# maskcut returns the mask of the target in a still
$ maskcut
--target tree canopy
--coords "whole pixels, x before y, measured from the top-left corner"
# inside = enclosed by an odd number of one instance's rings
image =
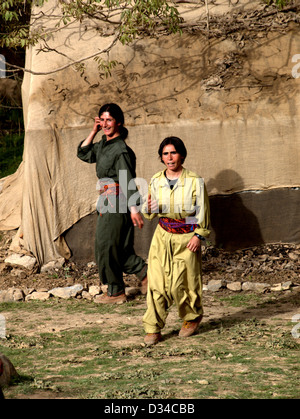
[[[172,33],[181,32],[186,25],[178,10],[177,5],[182,2],[195,4],[195,0],[174,0],[170,1],[164,0],[56,0],[56,6],[55,13],[47,7],[48,0],[3,0],[0,6],[0,49],[25,49],[29,46],[39,44],[39,51],[50,51],[48,41],[54,36],[57,31],[68,27],[77,22],[93,21],[94,25],[100,36],[109,36],[113,35],[113,39],[108,48],[99,52],[92,57],[87,57],[83,55],[81,59],[75,62],[70,61],[70,65],[84,66],[84,62],[88,59],[93,58],[97,61],[99,69],[108,75],[115,63],[103,58],[105,53],[118,41],[127,45],[140,36],[156,36],[160,33]],[[290,5],[296,4],[295,8],[299,8],[299,1],[287,0],[262,0],[263,4],[282,10],[288,9]],[[223,20],[223,31],[235,31],[245,25],[239,17],[238,21]],[[205,3],[208,16],[208,5],[214,1],[199,0],[199,7]],[[218,36],[222,22],[210,34]],[[204,29],[209,30],[209,16],[204,24]],[[44,25],[45,19],[54,23]],[[104,30],[107,26],[110,30]],[[232,28],[228,29],[231,24]]]

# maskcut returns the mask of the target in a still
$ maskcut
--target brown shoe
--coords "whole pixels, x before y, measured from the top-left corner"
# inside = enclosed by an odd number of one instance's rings
[[[141,294],[145,295],[147,294],[148,282],[147,275],[141,282],[141,288],[140,286]]]
[[[182,337],[188,337],[194,334],[196,331],[200,322],[201,322],[202,318],[202,316],[201,316],[196,319],[192,321],[184,321],[181,329],[179,333],[179,336]]]
[[[121,304],[127,301],[127,299],[125,293],[123,293],[119,295],[114,296],[110,296],[106,293],[103,294],[99,296],[94,299],[95,302],[103,304]]]
[[[156,333],[149,333],[145,336],[144,341],[148,346],[157,344],[162,338],[162,337],[160,332]]]

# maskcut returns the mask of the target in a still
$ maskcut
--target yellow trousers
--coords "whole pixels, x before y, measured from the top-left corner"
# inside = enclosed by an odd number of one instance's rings
[[[153,236],[149,253],[148,266],[148,274],[147,310],[143,318],[144,329],[146,333],[157,333],[165,326],[168,310],[175,301],[177,307],[179,316],[182,320],[191,321],[195,319],[203,314],[202,299],[202,279],[201,256],[201,250],[196,253],[191,252],[186,246],[194,234],[193,232],[184,234],[173,234],[166,231],[158,225]]]

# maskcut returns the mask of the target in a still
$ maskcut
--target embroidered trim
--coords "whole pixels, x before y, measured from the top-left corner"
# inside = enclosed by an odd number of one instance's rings
[[[197,228],[197,224],[190,223],[186,223],[186,219],[173,219],[166,217],[160,217],[159,220],[159,224],[165,231],[176,234],[182,234],[192,232]]]

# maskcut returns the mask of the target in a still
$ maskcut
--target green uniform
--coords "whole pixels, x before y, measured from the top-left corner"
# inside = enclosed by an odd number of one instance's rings
[[[210,214],[208,197],[203,180],[198,175],[183,168],[181,175],[172,190],[166,178],[164,170],[158,173],[151,179],[149,190],[152,199],[158,201],[159,206],[158,213],[147,213],[147,206],[143,207],[144,216],[148,219],[152,219],[157,216],[175,219],[189,219],[186,217],[195,217],[197,226],[194,231],[181,234],[177,234],[165,231],[159,224],[156,229],[151,244],[148,261],[148,279],[147,310],[143,318],[145,333],[159,333],[165,324],[168,310],[174,301],[178,310],[179,317],[185,321],[192,321],[203,315],[202,293],[201,249],[195,253],[190,251],[186,246],[195,233],[207,238],[211,232],[208,230]]]
[[[77,155],[80,159],[88,163],[96,163],[96,172],[99,179],[108,180],[104,183],[110,183],[115,182],[119,184],[123,192],[119,195],[106,196],[104,193],[101,209],[97,221],[95,247],[95,256],[101,282],[108,285],[108,295],[114,295],[124,291],[123,272],[129,274],[136,274],[141,281],[146,275],[147,267],[145,262],[142,258],[135,254],[134,247],[134,227],[132,223],[127,203],[131,196],[138,193],[134,183],[136,164],[136,158],[134,153],[121,137],[117,137],[106,142],[106,136],[103,136],[100,142],[81,147],[82,141],[79,145]]]

